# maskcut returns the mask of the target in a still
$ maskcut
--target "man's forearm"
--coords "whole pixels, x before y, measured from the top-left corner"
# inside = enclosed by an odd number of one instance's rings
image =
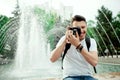
[[[54,49],[51,53],[51,57],[50,58],[51,62],[56,62],[54,61],[58,60],[58,57],[59,59],[61,55],[64,50],[65,44],[67,43],[63,42],[61,45]]]
[[[83,48],[81,51],[81,53],[87,61],[89,63],[93,66],[96,66],[98,62],[98,57],[97,52],[93,51],[92,52],[88,52],[87,50]]]

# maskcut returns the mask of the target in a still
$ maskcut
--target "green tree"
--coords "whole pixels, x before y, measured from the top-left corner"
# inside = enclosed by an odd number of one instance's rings
[[[47,35],[47,37],[51,47],[51,49],[55,48],[56,43],[57,43],[60,38],[60,37],[64,35],[66,29],[65,28],[71,23],[69,22],[71,21],[67,20],[62,21],[60,16],[54,11],[50,10],[46,11],[45,9],[39,8],[37,5],[34,9],[35,14],[38,16],[39,21],[43,23],[44,30]]]
[[[34,12],[37,16],[40,23],[41,22],[45,32],[47,35],[47,37],[51,47],[53,48],[54,47],[55,35],[54,34],[52,35],[48,35],[50,34],[49,31],[55,27],[53,26],[57,23],[56,22],[59,18],[56,13],[57,12],[54,12],[50,10],[48,10],[48,11],[44,9],[37,6],[34,7]]]
[[[3,26],[4,25],[8,22],[10,18],[4,15],[0,15],[0,30]]]
[[[95,39],[97,43],[98,48],[99,56],[104,55],[103,50],[101,47],[101,44],[104,44],[101,39],[101,35],[100,34],[97,30],[96,23],[92,20],[88,20],[90,21],[87,21],[88,28],[87,31],[87,35],[90,37]]]
[[[112,16],[112,11],[111,11],[103,6],[102,5],[101,9],[98,9],[98,16],[96,18],[97,22],[97,26],[96,27],[99,32],[101,35],[103,39],[107,45],[107,47],[108,47],[110,52],[114,54],[116,53],[114,51],[117,49],[114,47],[118,47],[118,43],[119,43],[116,34],[115,36],[116,31],[113,31],[117,29],[116,28],[115,24],[118,25],[118,23]],[[102,45],[103,50],[105,50],[105,45]],[[98,42],[101,43],[101,41]]]
[[[5,35],[6,34],[4,34],[6,30],[5,31],[5,26],[4,25],[8,22],[10,18],[8,18],[8,17],[4,15],[0,15],[0,54],[4,55],[2,54],[4,54],[4,49],[3,49],[5,45],[4,39]]]
[[[115,18],[114,16],[113,22],[112,20],[112,23],[114,27],[114,29],[117,35],[118,35],[119,41],[119,42],[115,39],[117,38],[113,39],[115,42],[115,46],[120,52],[120,11]],[[114,35],[113,33],[112,35]],[[113,38],[114,38],[114,37],[113,36]],[[119,43],[119,44],[118,45],[118,43]]]
[[[111,23],[112,21],[112,12],[103,6],[102,5],[101,9],[98,10],[98,16],[96,17],[97,23],[97,28],[99,32],[100,32],[103,38],[107,44],[111,44],[110,43],[107,38],[106,34],[104,31],[105,30],[107,32],[111,31],[112,33],[112,30],[108,21],[107,20],[108,18]],[[112,34],[107,34],[110,38],[110,36]],[[106,20],[106,18],[107,18],[107,19]]]

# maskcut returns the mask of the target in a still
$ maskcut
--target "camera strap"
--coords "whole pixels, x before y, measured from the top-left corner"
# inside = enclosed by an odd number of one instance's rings
[[[72,44],[66,44],[64,52],[62,58],[62,70],[63,68],[63,61],[66,54],[71,45]],[[88,52],[91,45],[90,38],[89,37],[85,37],[85,41],[87,46]],[[93,67],[95,73],[97,73],[96,68],[97,67]]]

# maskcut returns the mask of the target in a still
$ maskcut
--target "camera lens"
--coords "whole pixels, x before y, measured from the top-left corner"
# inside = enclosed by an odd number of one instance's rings
[[[73,35],[76,35],[77,29],[73,29]]]

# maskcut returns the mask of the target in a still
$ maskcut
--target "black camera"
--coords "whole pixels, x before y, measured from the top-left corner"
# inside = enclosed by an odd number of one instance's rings
[[[68,27],[70,28],[68,29],[73,31],[73,35],[76,35],[76,31],[80,37],[81,31],[80,27]]]

